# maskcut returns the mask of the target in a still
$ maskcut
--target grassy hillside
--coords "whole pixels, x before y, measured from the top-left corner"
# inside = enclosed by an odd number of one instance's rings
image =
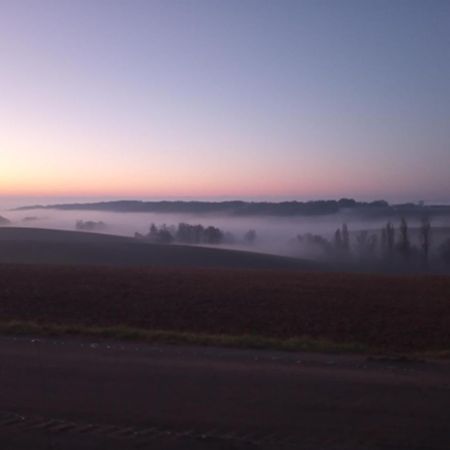
[[[250,268],[284,269],[317,270],[321,267],[313,262],[291,258],[248,252],[222,249],[177,245],[162,245],[146,243],[130,238],[92,233],[26,228],[0,228],[0,263],[62,264],[83,265],[146,266],[185,267]]]

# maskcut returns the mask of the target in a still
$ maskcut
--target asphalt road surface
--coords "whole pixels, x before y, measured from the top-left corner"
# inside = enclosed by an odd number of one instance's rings
[[[361,356],[315,354],[173,346],[157,346],[130,342],[2,337],[0,343],[0,448],[5,450],[34,449],[150,449],[154,450],[297,449],[393,449],[450,449],[450,362],[373,358]]]

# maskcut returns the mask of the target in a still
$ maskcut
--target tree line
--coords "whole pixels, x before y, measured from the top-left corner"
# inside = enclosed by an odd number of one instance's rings
[[[351,231],[346,223],[335,230],[331,237],[325,237],[319,234],[308,233],[297,235],[295,239],[289,241],[291,245],[296,243],[302,246],[297,255],[346,263],[355,263],[369,265],[382,265],[386,267],[402,266],[428,268],[431,263],[435,264],[439,261],[450,266],[450,238],[436,246],[430,220],[425,215],[414,229],[410,227],[406,218],[401,218],[397,225],[389,221],[380,229]],[[194,225],[182,222],[177,225],[161,225],[151,224],[146,234],[134,233],[137,239],[160,244],[169,244],[176,243],[194,245],[207,245],[236,244],[253,245],[260,239],[255,230],[250,229],[243,235],[238,237],[215,226]]]
[[[193,225],[181,222],[176,226],[169,226],[165,224],[158,226],[152,223],[147,234],[135,233],[135,238],[142,239],[155,243],[166,244],[174,243],[191,244],[197,245],[202,244],[210,245],[229,244],[235,244],[237,240],[233,234],[224,231],[214,226],[204,226],[200,224]],[[250,229],[244,236],[243,240],[247,243],[252,244],[256,239],[256,232]]]
[[[342,198],[338,200],[293,201],[271,202],[226,201],[218,202],[196,201],[143,201],[129,200],[76,204],[39,205],[17,208],[17,210],[40,209],[81,210],[125,212],[130,212],[196,214],[215,214],[237,216],[278,216],[282,217],[297,216],[316,216],[334,214],[344,211],[351,211],[358,216],[375,217],[394,217],[400,215],[408,217],[418,217],[425,213],[435,216],[450,215],[450,205],[426,205],[422,202],[414,203],[390,204],[384,200],[379,200],[367,202],[363,202],[350,198]]]
[[[76,230],[83,231],[102,231],[106,229],[107,227],[105,223],[101,221],[89,221],[77,220],[75,226]]]
[[[397,227],[391,222],[387,222],[381,230],[374,231],[364,230],[350,233],[348,226],[344,224],[335,231],[330,240],[320,235],[308,233],[297,236],[297,241],[305,246],[316,250],[316,254],[337,260],[346,261],[357,260],[363,262],[382,262],[388,264],[404,264],[408,265],[420,264],[427,269],[430,263],[432,244],[432,226],[428,217],[423,217],[413,232],[405,218],[401,218]],[[439,256],[441,261],[450,265],[450,239],[446,239],[438,248],[433,257]]]

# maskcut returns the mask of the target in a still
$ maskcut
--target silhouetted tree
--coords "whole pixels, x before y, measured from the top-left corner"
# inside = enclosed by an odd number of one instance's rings
[[[178,226],[176,234],[176,240],[182,243],[194,243],[193,228],[191,225],[184,223],[180,223]]]
[[[256,231],[252,229],[248,231],[247,231],[244,236],[244,241],[248,244],[254,244],[254,243],[256,239]]]
[[[338,201],[338,203],[339,207],[344,208],[352,208],[356,206],[357,204],[357,203],[354,199],[342,198]]]
[[[375,259],[377,255],[378,237],[376,234],[372,234],[369,238],[368,240],[367,253],[369,258],[371,259]]]
[[[77,230],[86,231],[100,231],[106,229],[106,225],[104,222],[100,221],[96,222],[97,221],[88,221],[78,220],[76,223],[75,227]]]
[[[208,226],[204,231],[204,239],[206,243],[211,244],[218,244],[222,242],[223,238],[223,234],[220,229],[217,228],[212,226]]]
[[[388,222],[386,226],[387,246],[389,256],[393,257],[392,256],[394,252],[395,246],[395,229],[393,225],[389,222]]]
[[[185,223],[180,223],[177,227],[164,225],[159,228],[153,224],[151,226],[147,238],[153,242],[168,243],[175,241],[187,244],[219,244],[223,242],[225,235],[220,229],[212,226],[206,227],[199,224],[197,225],[192,225]]]
[[[392,224],[388,222],[381,232],[381,249],[382,255],[387,261],[392,261],[394,255],[395,245],[395,229]]]
[[[158,240],[158,230],[155,224],[153,222],[150,227],[149,232],[147,235],[147,238],[155,242]]]
[[[408,225],[406,219],[402,216],[399,229],[400,235],[400,240],[398,246],[399,252],[406,262],[409,260],[411,253],[411,245],[409,237],[409,232]]]
[[[335,252],[338,257],[342,258],[346,258],[350,256],[350,236],[347,224],[343,223],[342,228],[338,228],[335,232],[334,236],[334,240]]]
[[[342,238],[342,234],[340,228],[339,228],[335,231],[334,238],[334,243],[335,249],[338,255],[340,255],[342,251],[342,245],[343,243]]]
[[[307,251],[317,252],[321,256],[329,257],[335,254],[335,248],[333,244],[328,240],[322,236],[309,233],[305,233],[307,234],[297,236],[297,240],[306,247]]]
[[[366,255],[366,251],[368,239],[369,239],[369,235],[367,230],[363,230],[359,232],[358,232],[356,236],[355,243],[356,241],[356,247],[357,255],[358,253],[360,259],[364,259]]]
[[[341,235],[342,239],[342,252],[343,252],[345,256],[349,256],[350,252],[350,237],[348,227],[346,223],[344,223],[342,227],[342,231]]]
[[[174,238],[168,227],[164,224],[159,230],[157,234],[157,242],[160,243],[165,244],[169,244],[173,242]]]
[[[376,234],[371,234],[366,230],[361,230],[356,236],[356,245],[357,253],[361,260],[374,260],[376,256],[376,251],[378,242],[378,238]]]
[[[422,258],[422,264],[426,267],[428,266],[431,235],[431,224],[429,218],[426,216],[424,216],[421,221],[420,232],[420,242]]]
[[[202,237],[204,232],[204,228],[202,225],[198,224],[196,225],[189,225],[190,237],[190,242],[196,244],[200,244],[202,240]]]

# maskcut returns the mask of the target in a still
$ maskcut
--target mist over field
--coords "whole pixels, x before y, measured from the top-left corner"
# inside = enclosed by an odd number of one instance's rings
[[[12,226],[69,230],[75,230],[76,221],[103,222],[106,226],[100,232],[133,237],[136,232],[144,234],[148,232],[151,224],[173,226],[183,223],[187,223],[193,225],[214,226],[235,236],[237,242],[232,246],[240,246],[239,241],[243,239],[245,233],[251,229],[256,230],[257,238],[252,247],[256,251],[284,254],[290,254],[291,251],[287,241],[299,234],[314,232],[330,235],[334,232],[334,228],[341,223],[341,218],[333,217],[322,217],[318,218],[304,217],[281,218],[277,217],[236,217],[221,215],[214,215],[139,213],[126,213],[91,211],[65,211],[48,209],[50,210],[2,211],[0,214],[10,220]]]
[[[159,228],[165,225],[173,230],[179,223],[217,227],[227,237],[217,247],[230,248],[312,259],[326,259],[322,247],[313,246],[306,242],[301,243],[297,236],[320,236],[333,244],[336,237],[334,232],[345,223],[348,227],[351,245],[355,245],[359,234],[363,229],[380,239],[382,229],[389,220],[396,229],[400,223],[401,216],[380,217],[363,217],[352,209],[345,209],[335,214],[279,216],[250,216],[221,213],[168,213],[99,211],[86,209],[69,210],[53,209],[38,209],[15,210],[16,206],[23,206],[27,204],[24,200],[20,204],[9,201],[0,210],[0,215],[10,221],[9,226],[66,230],[80,230],[132,237],[137,233],[143,236],[147,235],[152,224]],[[450,237],[450,214],[430,218],[433,229],[431,248],[436,249],[446,238]],[[420,217],[407,219],[411,232],[411,244],[420,246],[417,230],[420,225]],[[255,230],[256,238],[250,242],[244,237],[250,230]]]

